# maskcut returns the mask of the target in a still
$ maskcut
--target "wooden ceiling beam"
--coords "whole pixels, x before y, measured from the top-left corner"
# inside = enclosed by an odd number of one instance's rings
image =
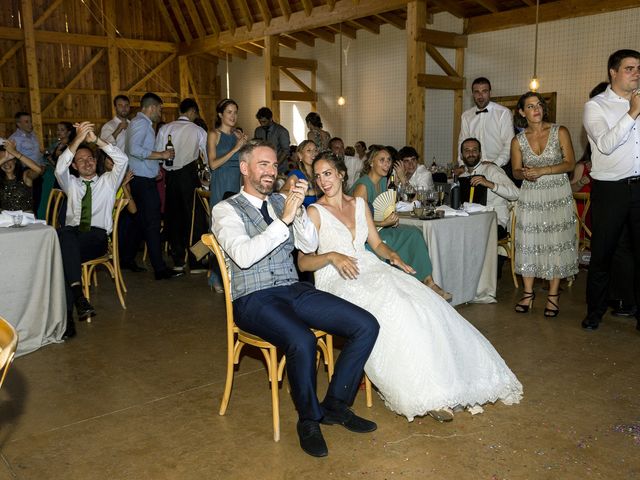
[[[328,6],[330,11],[334,11],[333,10],[335,7],[336,0],[327,0],[327,2],[326,2]]]
[[[130,93],[136,90],[143,85],[152,77],[157,74],[166,66],[172,62],[175,58],[177,54],[171,54],[163,60],[150,71],[142,78],[133,85],[127,89],[127,92]]]
[[[310,16],[312,13],[314,7],[311,1],[312,0],[301,0],[306,16]]]
[[[375,21],[364,17],[362,18],[352,20],[352,24],[353,23],[371,33],[378,35],[380,32],[380,24]]]
[[[440,53],[435,47],[429,44],[425,44],[426,51],[429,55],[444,72],[447,76],[458,76],[458,73]]]
[[[195,5],[193,0],[184,0],[185,5],[190,16],[197,33],[199,37],[206,37],[207,33],[204,27],[200,18],[200,15]]]
[[[434,75],[426,74],[418,74],[418,85],[425,88],[433,89],[456,90],[465,88],[465,79],[461,77],[455,76]]]
[[[250,10],[246,0],[237,0],[243,18],[248,31],[251,31],[254,21]]]
[[[531,6],[535,6],[536,5],[536,1],[534,0],[520,0],[527,5]]]
[[[280,35],[278,39],[278,43],[283,46],[284,46],[293,50],[295,50],[297,45],[297,41],[295,39],[281,35]]]
[[[314,71],[317,70],[317,60],[309,59],[302,59],[289,57],[275,56],[272,59],[272,66],[277,67],[310,71]]]
[[[341,27],[338,23],[338,25],[328,25],[327,28],[328,28],[339,34],[341,30],[343,35],[352,39],[356,39],[357,29],[354,28],[344,23],[343,23]]]
[[[180,6],[177,0],[169,0],[172,12],[176,20],[184,38],[186,43],[190,43],[193,39],[185,18],[183,14]]]
[[[263,51],[264,49],[249,42],[249,43],[240,44],[236,46],[238,48],[247,52],[258,56],[262,56],[263,55]]]
[[[638,4],[637,0],[609,0],[605,2],[598,0],[560,0],[548,3],[541,4],[539,8],[539,23],[564,19],[574,18],[608,12],[633,8],[637,8]],[[471,34],[493,31],[535,24],[536,6],[531,6],[469,18],[464,33]]]
[[[227,47],[222,51],[230,53],[228,54],[230,55],[240,57],[240,58],[245,59],[247,58],[247,52],[236,47]]]
[[[267,27],[269,26],[271,21],[272,17],[271,11],[265,0],[257,0],[258,7],[262,16],[263,21]]]
[[[280,7],[282,14],[281,14],[287,22],[288,22],[291,16],[291,9],[288,0],[278,0],[278,4]],[[280,33],[285,33],[283,32],[277,32]]]
[[[52,31],[36,30],[34,33],[36,42],[41,43],[66,44],[90,47],[99,47],[106,48],[108,45],[108,38],[104,36],[80,34]],[[178,46],[170,42],[132,39],[119,37],[114,40],[117,47],[123,49],[131,49],[172,53],[178,51]],[[22,29],[10,27],[0,27],[0,39],[7,40],[18,40],[23,38]]]
[[[316,37],[331,43],[334,43],[335,39],[335,34],[324,28],[318,28],[316,29],[311,29],[307,31]]]
[[[205,14],[213,32],[213,35],[216,36],[220,33],[221,29],[219,22],[211,5],[209,0],[203,0],[201,3]]]
[[[406,19],[392,12],[386,12],[375,15],[380,19],[386,23],[390,24],[399,29],[404,30],[406,27]]]
[[[312,91],[308,92],[286,91],[277,90],[272,92],[273,100],[278,101],[305,102],[317,102],[317,93]]]
[[[338,0],[332,12],[327,4],[314,7],[313,15],[307,17],[304,11],[292,12],[288,19],[284,16],[274,17],[268,27],[264,22],[254,23],[253,29],[249,32],[245,26],[238,27],[233,35],[228,31],[222,32],[218,37],[211,36],[193,41],[191,45],[181,44],[179,50],[181,55],[199,54],[211,49],[222,48],[240,43],[243,43],[267,36],[321,27],[357,18],[375,15],[384,12],[397,10],[405,7],[409,0],[361,0],[357,7],[351,0]],[[344,35],[349,36],[345,30]]]
[[[171,19],[171,17],[163,1],[164,0],[155,0],[155,4],[160,13],[164,23],[171,35],[171,36],[175,42],[180,42],[181,40],[175,27]]]
[[[297,76],[287,68],[283,67],[279,69],[283,74],[289,78],[303,91],[308,92],[312,92],[312,89],[308,86]]]
[[[501,9],[501,8],[499,4],[496,0],[474,0],[475,2],[476,3],[482,6],[488,10],[493,13],[498,13]]]
[[[455,16],[459,18],[465,18],[465,14],[464,10],[460,7],[459,3],[454,0],[431,0],[432,3],[440,7]]]
[[[222,11],[227,25],[227,30],[231,32],[231,35],[234,35],[237,25],[229,5],[228,0],[218,0],[218,4]],[[248,28],[247,26],[247,31],[251,31]]]
[[[308,46],[313,47],[315,46],[315,37],[309,33],[302,31],[298,32],[293,32],[286,35]]]
[[[417,39],[431,45],[446,48],[466,48],[467,46],[468,40],[466,35],[458,34],[450,32],[428,29],[423,28],[418,30]]]

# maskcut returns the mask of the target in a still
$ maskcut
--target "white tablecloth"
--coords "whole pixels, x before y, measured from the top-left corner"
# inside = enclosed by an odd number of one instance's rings
[[[431,220],[420,220],[413,217],[400,216],[400,224],[417,226],[422,232],[429,249],[430,258],[433,266],[433,278],[441,287],[453,294],[452,306],[468,302],[483,303],[495,303],[497,283],[497,217],[495,212],[473,213],[466,217],[453,217]]]
[[[17,355],[22,355],[32,352],[45,345],[60,342],[66,326],[66,301],[64,285],[64,274],[57,234],[52,227],[44,225],[30,225],[22,228],[0,228],[0,315],[15,327],[19,336]]]

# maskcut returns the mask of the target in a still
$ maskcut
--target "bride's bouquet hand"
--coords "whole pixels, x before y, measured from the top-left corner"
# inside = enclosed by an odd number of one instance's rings
[[[357,259],[353,257],[348,256],[335,252],[331,252],[330,257],[331,262],[342,278],[355,280],[359,274],[359,270],[357,264]]]
[[[389,257],[389,261],[391,265],[395,266],[407,273],[412,274],[416,273],[414,269],[410,266],[404,262],[402,260],[399,255],[395,252],[393,252]]]

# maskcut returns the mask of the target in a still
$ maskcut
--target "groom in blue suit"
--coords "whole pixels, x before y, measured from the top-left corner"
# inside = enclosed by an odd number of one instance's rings
[[[217,204],[212,211],[212,230],[229,260],[235,323],[242,329],[259,336],[283,350],[287,358],[287,371],[293,400],[299,415],[297,429],[302,449],[312,456],[326,456],[328,452],[319,424],[340,424],[352,431],[361,433],[376,430],[376,424],[355,415],[349,408],[357,392],[364,365],[375,343],[379,328],[376,319],[366,311],[335,296],[317,290],[309,283],[299,282],[291,253],[295,246],[306,253],[317,250],[317,233],[313,224],[307,217],[302,204],[308,184],[300,179],[287,197],[272,193],[276,180],[278,163],[275,150],[271,144],[261,141],[251,141],[239,151],[240,170],[243,178],[243,190],[238,194]],[[312,327],[344,337],[346,341],[324,399],[320,404],[316,394],[316,339]]]

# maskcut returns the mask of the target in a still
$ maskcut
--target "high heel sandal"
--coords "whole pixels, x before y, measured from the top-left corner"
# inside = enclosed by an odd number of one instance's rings
[[[554,294],[556,295],[549,294],[547,297],[547,302],[554,306],[556,308],[554,309],[550,309],[545,307],[544,312],[544,316],[547,317],[556,317],[559,313],[559,305],[550,299],[550,297],[554,297],[558,298],[561,294]]]
[[[532,310],[533,303],[535,299],[535,292],[528,292],[524,291],[523,296],[520,300],[515,306],[514,310],[518,313],[527,313],[531,308]],[[529,300],[528,305],[522,305],[521,302],[525,300]]]

